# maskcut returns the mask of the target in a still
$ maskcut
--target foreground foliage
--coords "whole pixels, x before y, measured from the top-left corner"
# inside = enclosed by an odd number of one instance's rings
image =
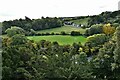
[[[72,46],[68,45],[64,45],[62,46],[60,45],[56,42],[51,43],[51,42],[43,40],[38,42],[35,42],[31,40],[28,40],[25,36],[18,33],[17,35],[16,33],[12,36],[10,36],[3,38],[2,44],[3,46],[3,51],[2,53],[3,57],[2,62],[3,60],[3,80],[38,80],[49,79],[58,78],[76,80],[80,79],[81,80],[87,79],[88,80],[92,79],[99,80],[97,79],[103,80],[110,79],[119,80],[120,78],[119,69],[120,71],[119,54],[120,50],[119,49],[119,35],[120,29],[118,28],[117,27],[116,36],[116,40],[112,40],[110,39],[104,43],[104,39],[105,35],[101,34],[102,35],[93,36],[97,38],[90,39],[87,41],[95,40],[99,37],[102,37],[103,41],[99,42],[103,44],[100,48],[99,44],[94,41],[96,45],[90,47],[87,42],[84,46],[79,43],[78,44],[74,43]],[[93,51],[98,54],[93,56],[87,55],[90,53],[91,53],[93,47],[95,48],[95,46],[99,46],[98,47],[99,51]],[[85,51],[89,50],[88,51],[88,52]]]

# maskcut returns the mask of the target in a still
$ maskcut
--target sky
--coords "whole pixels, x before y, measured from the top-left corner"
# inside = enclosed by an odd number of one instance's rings
[[[22,18],[24,19],[25,15],[26,16],[33,19],[41,18],[41,16],[48,17],[66,17],[81,16],[94,15],[102,13],[100,12],[109,11],[114,11],[118,10],[118,3],[120,0],[0,0],[0,23],[1,21],[17,19]]]

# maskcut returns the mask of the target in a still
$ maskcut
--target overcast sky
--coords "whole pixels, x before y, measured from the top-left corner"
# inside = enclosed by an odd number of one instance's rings
[[[120,1],[120,0],[0,0],[0,21],[9,20],[15,19],[24,18],[24,16],[27,16],[31,18],[40,18],[42,16],[47,17],[45,16],[52,17],[62,17],[79,16],[83,16],[98,14],[104,11],[114,11],[118,10],[118,1]]]

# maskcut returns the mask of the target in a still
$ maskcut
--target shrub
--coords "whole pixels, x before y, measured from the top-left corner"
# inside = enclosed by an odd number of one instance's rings
[[[52,31],[51,35],[55,35],[54,31],[53,33]]]
[[[47,32],[45,35],[49,35],[51,34]]]
[[[92,36],[89,36],[87,39],[87,41],[85,45],[89,45],[91,47],[95,47],[99,45],[101,45],[108,41],[109,41],[109,36],[108,36],[104,34],[96,34]]]
[[[67,34],[63,31],[61,31],[61,35],[65,35]]]
[[[80,34],[80,32],[76,31],[72,31],[71,34],[71,36],[79,36]]]
[[[103,33],[103,28],[102,30],[103,24],[96,24],[94,25],[93,25],[89,28],[86,30],[85,35],[88,36],[96,34],[100,34]]]

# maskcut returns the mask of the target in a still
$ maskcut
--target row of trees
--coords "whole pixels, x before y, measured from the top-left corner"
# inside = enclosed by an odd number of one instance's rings
[[[6,30],[6,29],[10,28],[12,26],[16,26],[20,27],[25,30],[28,31],[30,31],[32,29],[36,31],[36,30],[40,30],[54,28],[63,26],[63,22],[58,18],[54,17],[56,18],[52,18],[46,17],[47,18],[42,17],[41,19],[31,19],[33,20],[29,19],[31,18],[25,17],[25,19],[19,19],[18,21],[18,19],[11,21],[6,21],[2,22],[3,27],[2,28],[4,34]]]
[[[23,34],[23,33],[28,36],[34,36],[32,35],[36,36],[49,35],[65,35],[78,36],[82,35],[84,34],[82,34],[78,31],[71,31],[71,33],[67,33],[63,31],[59,33],[53,33],[55,32],[49,33],[50,32],[44,33],[36,32],[35,30],[31,29],[28,31],[27,31],[22,28],[14,26],[12,26],[12,27],[7,29],[5,32],[6,33],[10,35],[11,35],[15,33],[19,33]],[[109,22],[108,24],[97,24],[93,25],[89,28],[87,29],[84,35],[87,36],[90,36],[96,34],[102,34],[103,33],[109,35],[113,34],[115,32],[115,28],[118,26],[120,25],[118,25],[114,27],[113,28],[113,24],[112,26]]]
[[[23,34],[27,36],[38,36],[51,35],[65,35],[78,36],[83,35],[81,34],[80,33],[79,31],[71,31],[71,33],[67,33],[64,31],[59,32],[61,33],[53,33],[55,32],[50,33],[46,32],[48,33],[43,33],[37,32],[32,29],[28,32],[21,28],[20,27],[12,26],[12,27],[7,29],[5,32],[5,34],[6,32],[8,36],[13,36],[15,34]]]
[[[102,23],[103,24],[110,23],[114,24],[112,23],[116,23],[120,24],[120,14],[119,16],[120,10],[117,11],[111,12],[108,11],[104,12],[102,12],[102,13],[98,15],[89,16],[85,16],[71,17],[62,17],[60,18],[64,20],[62,21],[66,21],[77,20],[82,19],[89,18],[87,25],[88,26],[84,26],[85,28],[90,27],[95,24],[99,24]]]
[[[105,11],[107,12],[102,12],[102,13],[98,15],[90,16],[90,18],[88,22],[88,26],[90,26],[94,24],[98,24],[103,23],[103,24],[108,23],[120,23],[120,15],[119,17],[120,10],[118,11],[111,12]]]

